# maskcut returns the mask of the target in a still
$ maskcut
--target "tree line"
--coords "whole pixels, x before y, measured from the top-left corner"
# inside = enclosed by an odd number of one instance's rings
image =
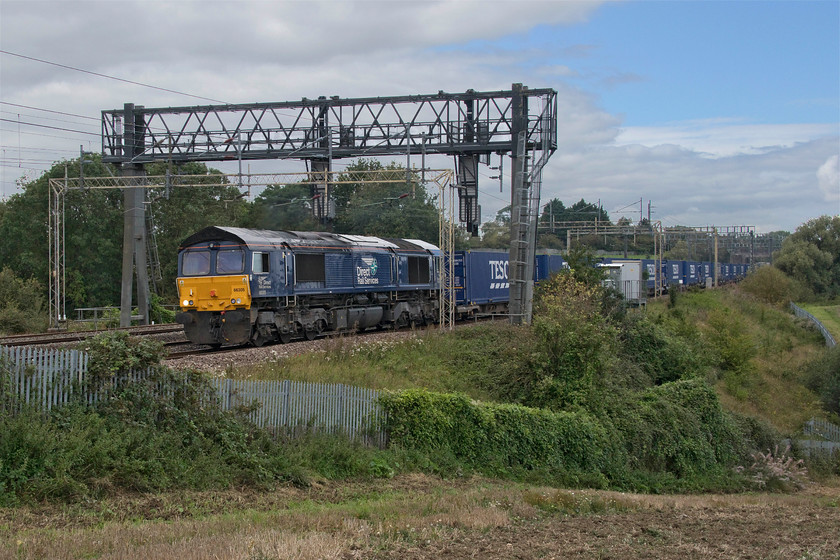
[[[178,247],[183,239],[209,225],[297,231],[329,230],[334,232],[438,241],[439,224],[436,194],[428,191],[418,176],[395,163],[384,165],[377,160],[359,159],[348,166],[331,187],[332,219],[328,226],[314,219],[312,205],[322,202],[311,195],[311,184],[301,183],[268,186],[252,200],[245,200],[236,185],[218,183],[219,171],[197,161],[180,165],[177,172],[184,175],[208,175],[208,186],[170,189],[156,188],[147,190],[146,206],[160,261],[161,280],[157,284],[158,295],[165,301],[174,298]],[[48,180],[80,176],[79,159],[59,162],[35,180],[21,183],[21,191],[0,203],[0,271],[27,288],[11,289],[13,282],[0,287],[0,331],[33,330],[21,324],[23,314],[13,310],[46,309],[49,272],[48,229]],[[66,271],[66,297],[68,309],[114,305],[120,300],[124,210],[121,190],[67,190],[64,214]],[[785,242],[777,257],[779,268],[808,287],[814,295],[840,295],[840,218],[823,217],[804,225]],[[568,206],[554,198],[542,207],[537,242],[540,248],[566,250],[570,222],[613,224],[606,210],[583,199]],[[574,235],[572,245],[610,252],[628,251],[636,257],[654,256],[653,232],[645,219],[637,225],[628,224],[627,235]],[[482,235],[473,239],[457,228],[456,248],[486,248],[505,249],[509,246],[510,206],[482,226]],[[666,258],[710,260],[709,249],[679,241],[670,246]],[[94,155],[83,164],[86,177],[117,175],[117,170]],[[153,164],[146,167],[149,175],[165,175],[167,164]],[[15,320],[4,321],[6,314]]]
[[[207,176],[208,186],[166,189],[149,188],[146,197],[147,234],[155,240],[162,279],[157,283],[158,295],[165,300],[174,298],[178,248],[183,239],[209,225],[277,230],[308,231],[328,229],[333,232],[391,237],[417,238],[437,242],[439,225],[436,198],[414,174],[407,182],[405,169],[395,164],[384,165],[377,161],[361,159],[347,167],[330,189],[335,208],[335,218],[328,227],[313,219],[311,185],[303,183],[268,186],[251,201],[245,200],[236,185],[219,183],[220,171],[195,161],[178,167],[179,175]],[[68,309],[114,305],[120,300],[124,211],[122,191],[118,189],[74,189],[65,191],[64,224],[66,267],[66,297]],[[37,179],[20,184],[22,191],[0,202],[0,270],[5,270],[10,277],[28,281],[26,293],[31,295],[33,286],[41,297],[40,306],[45,307],[49,274],[48,201],[49,180],[79,176],[79,163],[77,159],[57,163]],[[95,155],[84,163],[84,176],[105,177],[118,172]],[[167,164],[150,164],[146,170],[149,175],[165,175]],[[34,308],[31,302],[23,302],[23,309]]]

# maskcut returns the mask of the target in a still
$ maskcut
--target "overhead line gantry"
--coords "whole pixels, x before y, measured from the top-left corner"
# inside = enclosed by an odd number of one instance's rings
[[[465,92],[348,99],[329,97],[284,102],[149,108],[128,103],[121,109],[102,111],[102,161],[119,165],[124,178],[144,176],[146,164],[159,162],[224,161],[236,160],[241,161],[269,159],[303,159],[315,176],[322,172],[324,179],[312,181],[313,213],[323,223],[331,219],[329,178],[333,159],[404,154],[408,156],[449,155],[455,158],[460,221],[471,234],[477,235],[481,219],[478,198],[478,164],[488,163],[492,154],[511,156],[512,242],[510,252],[511,317],[513,322],[530,322],[533,268],[542,169],[557,146],[557,92],[552,89],[530,89],[516,82],[509,90],[482,92],[471,90]],[[124,200],[126,209],[121,310],[121,325],[130,323],[133,271],[137,274],[139,313],[148,318],[148,280],[143,266],[146,238],[142,189],[125,189]]]

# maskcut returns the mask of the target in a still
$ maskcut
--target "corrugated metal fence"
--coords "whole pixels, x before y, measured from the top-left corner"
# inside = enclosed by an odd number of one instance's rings
[[[224,410],[250,405],[256,401],[261,403],[250,415],[251,420],[260,427],[289,434],[307,430],[318,430],[333,433],[343,433],[354,439],[381,447],[385,446],[384,413],[378,404],[379,391],[343,385],[287,381],[260,381],[225,379],[213,379],[208,382],[217,393],[219,406]],[[5,373],[3,383],[8,383],[5,389],[19,402],[41,407],[46,410],[69,402],[71,398],[81,398],[83,402],[92,403],[101,398],[102,391],[87,389],[86,376],[88,359],[85,353],[75,350],[61,350],[27,347],[0,347],[0,373]],[[114,387],[132,381],[144,381],[150,372],[136,371],[114,377],[112,381]],[[175,388],[160,386],[157,390],[167,393]]]
[[[796,316],[807,319],[814,323],[821,332],[825,339],[827,345],[831,348],[836,347],[836,341],[832,335],[819,320],[816,319],[813,315],[791,302],[790,306]]]
[[[819,436],[827,440],[840,443],[840,427],[830,422],[816,418],[814,418],[806,422],[803,430],[805,434]]]

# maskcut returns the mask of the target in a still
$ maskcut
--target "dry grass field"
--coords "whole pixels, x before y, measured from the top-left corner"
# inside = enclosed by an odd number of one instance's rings
[[[244,559],[412,559],[649,558],[679,559],[696,558],[840,558],[840,480],[812,486],[797,494],[698,495],[660,496],[586,490],[565,490],[478,479],[447,480],[421,475],[408,475],[385,481],[316,484],[307,489],[281,488],[271,492],[241,491],[128,496],[64,507],[54,505],[0,510],[0,558],[32,559],[41,558]]]

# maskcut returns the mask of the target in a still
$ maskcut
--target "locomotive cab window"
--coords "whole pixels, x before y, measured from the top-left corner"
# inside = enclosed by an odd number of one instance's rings
[[[429,259],[424,257],[408,257],[408,284],[425,284],[430,282],[430,274]]]
[[[254,252],[252,259],[252,273],[257,274],[265,274],[270,272],[270,254],[268,253]]]
[[[182,259],[182,274],[185,276],[197,276],[210,274],[210,252],[205,250],[191,250],[184,252]]]
[[[244,252],[240,249],[233,250],[221,250],[217,252],[216,269],[216,274],[235,274],[244,272]]]
[[[325,282],[325,254],[295,254],[295,268],[296,280],[298,283],[309,282]]]

